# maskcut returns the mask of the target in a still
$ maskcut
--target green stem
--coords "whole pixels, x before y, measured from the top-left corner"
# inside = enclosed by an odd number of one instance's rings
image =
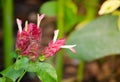
[[[13,47],[13,0],[4,0],[6,1],[2,1],[4,2],[2,6],[3,8],[3,29],[4,33],[3,31],[4,35],[4,66],[5,68],[12,64],[12,58],[9,56],[11,51],[12,51]]]
[[[61,50],[57,55],[56,58],[56,69],[58,78],[58,82],[61,82],[62,78],[63,74],[62,76],[63,72],[63,54]]]
[[[60,31],[59,36],[59,38],[64,37],[64,0],[58,0],[58,3],[57,6],[58,7],[57,11],[58,9],[57,14],[57,27]],[[61,82],[62,78],[63,74],[62,76],[63,70],[63,55],[61,50],[57,55],[56,58],[56,69],[58,77],[58,82]]]
[[[77,82],[82,82],[83,79],[84,69],[85,62],[84,61],[80,61],[78,68],[77,77]]]
[[[94,19],[97,14],[98,6],[100,0],[85,0],[84,2],[86,10],[86,20],[90,21]]]
[[[57,11],[58,9],[57,14],[57,28],[60,30],[59,37],[60,38],[64,37],[64,0],[58,0],[58,7]]]
[[[17,81],[18,82],[20,82],[21,78],[22,79],[26,72],[26,69],[22,74]]]

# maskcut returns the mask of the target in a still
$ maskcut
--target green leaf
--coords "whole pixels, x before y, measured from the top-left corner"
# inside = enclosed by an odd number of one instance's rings
[[[72,27],[76,24],[78,20],[77,11],[77,7],[75,3],[72,2],[74,1],[68,0],[70,1],[66,1],[65,6],[65,17],[64,15],[65,19],[65,31],[68,32],[72,29]]]
[[[118,29],[120,32],[120,14],[118,17]]]
[[[0,82],[6,82],[6,78],[5,77],[1,77],[0,80]]]
[[[72,27],[76,24],[78,20],[77,11],[77,7],[75,3],[72,2],[74,1],[69,0],[67,1],[65,1],[64,9],[65,17],[64,15],[65,25],[65,31],[68,32],[72,29]],[[40,13],[45,13],[47,17],[48,16],[57,16],[57,1],[49,1],[45,3],[45,5],[44,3],[40,9]]]
[[[14,51],[13,50],[10,54],[10,57],[13,58],[17,58],[17,53]]]
[[[42,62],[38,62],[32,63],[31,61],[31,65],[30,63],[28,70],[30,72],[36,72],[37,76],[41,79],[42,82],[57,82],[57,77],[55,69],[49,64],[47,63]]]
[[[16,79],[25,71],[22,69],[18,70],[14,69],[14,66],[11,66],[9,67],[3,71],[1,72],[0,73],[1,74],[5,77],[6,77],[10,79],[14,82],[16,81]]]
[[[0,74],[1,74],[5,77],[9,78],[10,79],[14,82],[15,82],[18,77],[25,71],[23,70],[26,70],[29,64],[29,59],[27,57],[23,57],[21,56],[16,60],[15,64],[2,71]]]
[[[29,59],[26,57],[20,57],[22,58],[18,58],[15,63],[14,66],[14,67],[16,70],[23,69],[27,69],[29,64]]]
[[[47,15],[45,16],[56,16],[57,14],[57,1],[49,1],[45,3],[41,6],[40,11],[40,13],[43,13]]]
[[[103,57],[111,55],[119,54],[120,52],[120,31],[119,33],[117,23],[118,17],[116,16],[106,15],[104,16],[103,16],[95,20],[82,28],[82,29],[74,31],[68,38],[67,44],[76,44],[77,46],[75,48],[77,52],[76,54],[71,54],[73,53],[68,50],[67,51],[70,57],[86,61],[89,61],[97,59]]]

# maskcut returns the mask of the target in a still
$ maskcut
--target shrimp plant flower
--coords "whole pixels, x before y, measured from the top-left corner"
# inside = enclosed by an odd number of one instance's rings
[[[43,18],[44,18],[45,14],[39,15],[38,13],[37,18],[37,25],[33,23],[29,23],[29,25],[27,20],[25,23],[25,25],[23,29],[22,28],[22,22],[21,20],[17,18],[16,20],[18,27],[19,31],[18,29],[16,43],[15,48],[16,46],[16,52],[21,55],[24,56],[28,57],[30,60],[35,61],[38,59],[41,59],[41,57],[47,58],[55,55],[57,51],[58,52],[61,48],[66,48],[70,49],[74,54],[76,52],[74,48],[77,45],[64,45],[65,43],[65,38],[59,39],[57,40],[59,30],[55,30],[54,33],[53,41],[52,39],[48,44],[48,46],[47,46],[43,49],[42,50],[43,51],[39,51],[41,50],[41,42],[42,31],[40,27],[40,23]]]

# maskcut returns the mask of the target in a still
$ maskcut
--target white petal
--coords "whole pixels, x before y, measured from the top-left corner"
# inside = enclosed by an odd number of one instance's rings
[[[70,49],[73,53],[76,53],[76,51],[73,47],[77,46],[75,45],[63,45],[65,46],[61,46],[61,48],[66,48]]]
[[[72,48],[76,46],[77,45],[65,45],[61,46],[61,48]]]
[[[42,14],[41,17],[38,13],[37,16],[37,26],[39,27],[42,19],[44,18],[45,14]]]
[[[27,31],[28,27],[28,21],[26,21],[25,24],[25,31]]]
[[[54,32],[53,43],[55,43],[57,39],[59,31],[60,30],[55,30]]]
[[[18,27],[20,34],[22,31],[22,21],[21,20],[17,18],[16,20]]]
[[[73,53],[76,53],[76,51],[73,47],[77,46],[75,45],[63,45],[65,46],[61,46],[61,48],[66,48],[70,49]]]

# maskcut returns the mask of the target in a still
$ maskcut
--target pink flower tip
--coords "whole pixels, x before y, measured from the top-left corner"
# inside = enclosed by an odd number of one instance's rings
[[[41,14],[43,15],[39,16],[39,19],[42,20],[45,16],[45,14]]]
[[[76,53],[76,50],[74,48],[70,48],[70,50],[74,53]]]
[[[41,20],[44,18],[45,14],[39,15],[38,13],[37,16],[37,25],[39,28]]]

